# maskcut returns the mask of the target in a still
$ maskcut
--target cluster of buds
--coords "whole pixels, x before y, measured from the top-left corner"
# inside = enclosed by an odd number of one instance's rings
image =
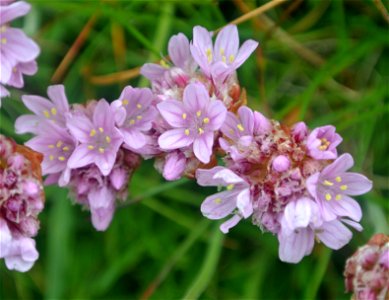
[[[26,147],[18,145],[12,140],[0,134],[0,258],[4,258],[6,264],[9,269],[14,269],[20,271],[26,271],[30,269],[38,257],[38,253],[35,247],[35,242],[32,238],[36,235],[39,229],[39,221],[37,217],[44,207],[44,195],[41,180],[41,175],[40,164],[42,156]]]
[[[386,300],[389,296],[389,236],[382,234],[376,234],[371,238],[367,244],[361,247],[347,260],[344,273],[346,289],[347,292],[353,292],[353,299],[358,300]]]
[[[46,182],[68,187],[76,201],[91,210],[93,227],[104,231],[112,220],[116,199],[125,199],[130,177],[142,159],[155,158],[155,166],[167,180],[176,180],[184,176],[197,179],[198,185],[225,187],[225,190],[206,198],[200,208],[204,216],[211,219],[230,218],[220,226],[225,234],[241,220],[250,218],[261,230],[277,235],[280,243],[279,254],[281,260],[296,263],[311,253],[316,239],[333,249],[340,249],[351,239],[352,233],[346,225],[361,231],[361,207],[351,196],[360,195],[370,190],[373,184],[365,176],[347,171],[354,165],[351,154],[338,155],[337,146],[343,141],[334,126],[323,126],[310,131],[303,122],[287,127],[245,106],[245,93],[240,89],[236,71],[259,44],[249,39],[240,48],[237,26],[229,25],[220,31],[213,46],[211,33],[198,25],[194,28],[191,42],[181,33],[172,37],[169,42],[169,54],[172,64],[145,64],[140,72],[151,81],[152,89],[127,86],[118,99],[110,103],[103,99],[89,102],[86,106],[69,105],[62,85],[48,87],[49,100],[38,96],[22,96],[23,102],[35,114],[20,116],[15,123],[17,133],[31,132],[36,136],[25,144],[44,155],[42,166],[44,175],[48,175]],[[224,166],[217,166],[217,155],[221,156]]]
[[[34,75],[37,71],[37,65],[35,60],[39,54],[40,50],[38,46],[33,40],[26,36],[24,32],[17,28],[11,28],[8,24],[15,19],[25,15],[29,12],[31,6],[23,1],[13,2],[13,0],[0,0],[0,41],[1,57],[0,64],[1,68],[0,77],[0,108],[1,106],[1,98],[8,96],[10,92],[2,85],[9,85],[17,88],[21,88],[24,86],[23,75]]]

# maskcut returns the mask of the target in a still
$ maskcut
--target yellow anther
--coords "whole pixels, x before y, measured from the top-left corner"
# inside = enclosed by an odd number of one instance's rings
[[[160,65],[163,67],[168,69],[169,67],[169,66],[164,60],[160,60]]]
[[[198,132],[200,135],[204,133],[204,130],[202,128],[198,128]]]
[[[52,145],[48,145],[48,148],[52,149],[56,147],[55,146],[51,144]]]
[[[92,137],[96,135],[96,130],[94,129],[93,128],[90,132],[90,136]]]
[[[131,125],[135,124],[135,120],[133,119],[132,118],[129,122],[130,126]]]
[[[185,119],[187,118],[187,114],[185,113],[182,114],[182,119],[186,120]]]
[[[15,67],[11,70],[15,73],[16,73],[18,69]]]
[[[229,62],[232,63],[235,59],[234,55],[230,55],[229,58]]]
[[[65,157],[64,156],[60,156],[59,158],[58,156],[58,160],[63,161],[65,160]]]
[[[63,144],[62,141],[58,141],[56,145],[57,148],[60,148],[62,145]]]
[[[197,111],[196,114],[197,117],[200,117],[201,115],[201,111]]]
[[[320,138],[321,144],[318,148],[320,150],[327,150],[330,145],[330,143],[326,138],[322,138],[321,140]]]
[[[2,44],[6,44],[7,43],[7,39],[6,38],[2,38],[1,41]]]
[[[61,149],[66,152],[67,151],[69,151],[69,147],[66,146]]]
[[[142,108],[142,105],[141,104],[137,104],[137,108],[140,109]]]
[[[333,182],[326,180],[324,180],[323,184],[327,186],[333,186]]]
[[[0,28],[0,32],[4,33],[6,30],[6,26],[1,26]]]
[[[332,197],[328,192],[326,195],[325,193],[325,198],[328,202],[329,201],[333,198]]]
[[[43,113],[46,118],[50,118],[50,114],[49,111],[45,110],[44,109]]]
[[[204,124],[208,124],[210,120],[208,119],[210,118],[204,118],[203,121]]]
[[[100,134],[101,133],[105,132],[103,131],[105,130],[101,127],[99,127]]]
[[[220,55],[223,55],[221,56],[225,55],[225,52],[223,48],[220,48]]]
[[[105,151],[105,149],[101,147],[98,149],[101,154],[103,154]]]
[[[343,179],[339,176],[338,176],[334,179],[338,182],[341,182],[342,180]]]
[[[143,117],[140,115],[138,115],[137,118],[138,120],[142,120]]]
[[[52,109],[51,107],[51,114],[55,116],[57,113],[57,109],[53,107]]]
[[[222,58],[222,60],[225,64],[226,62],[226,56],[223,55]]]
[[[346,185],[342,185],[341,184],[340,189],[343,191],[347,190],[348,186]]]
[[[237,127],[239,131],[243,132],[244,130],[244,128],[242,124],[237,124]]]
[[[54,160],[54,156],[52,155],[50,155],[49,158],[51,161]]]
[[[184,134],[185,132],[185,135],[189,136],[190,132],[190,130],[189,129],[185,129]]]
[[[234,184],[230,184],[228,185],[227,185],[226,189],[229,191],[233,189],[234,188]]]
[[[209,47],[207,50],[206,48],[206,54],[208,61],[208,63],[211,63],[213,59],[212,51]]]
[[[220,204],[222,201],[222,199],[221,198],[218,198],[214,199],[214,201],[216,204]]]
[[[94,146],[92,145],[88,145],[88,149],[91,150],[95,149],[94,148]]]
[[[108,136],[106,136],[105,139],[107,143],[110,143],[111,142],[111,138]]]
[[[339,193],[338,195],[336,195],[335,199],[338,201],[342,199],[342,197]]]
[[[123,100],[122,101],[122,106],[125,106],[129,104],[129,100],[125,99]]]

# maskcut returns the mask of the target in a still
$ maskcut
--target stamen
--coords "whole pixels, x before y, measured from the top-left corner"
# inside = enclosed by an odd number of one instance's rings
[[[142,108],[142,105],[141,104],[137,104],[137,108],[140,109]]]
[[[98,149],[101,154],[103,154],[105,151],[105,149],[101,147]]]
[[[138,115],[137,118],[138,120],[142,120],[142,116],[140,115]]]
[[[168,69],[169,67],[169,66],[164,60],[160,60],[160,65],[163,67]]]
[[[105,130],[101,127],[99,127],[100,134],[101,133],[105,132],[103,131]]]
[[[326,180],[324,180],[323,184],[327,186],[333,186],[334,183],[330,181]]]
[[[207,117],[203,119],[203,123],[206,124],[208,124],[210,120],[209,121],[209,117],[208,119]]]
[[[339,194],[337,194],[335,198],[337,201],[341,200],[342,198],[343,197]]]
[[[329,201],[333,198],[332,197],[328,192],[325,196],[325,198],[328,202]]]
[[[201,115],[201,111],[197,111],[196,113],[197,117],[200,117]]]
[[[234,184],[230,184],[226,186],[226,189],[229,191],[233,189],[234,188]]]
[[[222,58],[222,60],[225,64],[226,62],[226,56],[223,55]]]
[[[214,198],[214,203],[219,204],[223,201],[222,200],[221,198],[216,198],[215,200]]]
[[[343,191],[347,190],[348,186],[346,185],[342,185],[341,184],[340,189]]]
[[[129,104],[129,100],[125,99],[123,100],[122,101],[122,106],[125,106]]]
[[[341,182],[342,180],[343,179],[339,176],[338,176],[334,179],[338,182]]]
[[[7,39],[6,38],[2,38],[1,41],[2,44],[6,44],[7,43]]]
[[[6,30],[6,26],[1,26],[0,31],[0,32],[4,33]]]
[[[182,117],[184,120],[187,118],[187,114],[185,113],[184,114],[183,112]]]
[[[49,111],[45,110],[44,109],[43,113],[46,118],[50,118],[50,114]]]
[[[55,146],[51,144],[52,145],[48,145],[48,148],[52,149],[56,147]]]
[[[225,55],[225,52],[223,48],[220,48],[220,55],[223,55],[221,56]]]
[[[90,132],[90,136],[92,137],[96,135],[96,130],[94,129],[93,128]]]
[[[108,136],[107,135],[105,139],[107,143],[110,143],[111,142],[111,138]]]
[[[207,50],[206,48],[206,54],[208,61],[208,63],[211,63],[213,59],[212,51],[209,47]]]
[[[184,134],[185,132],[185,135],[189,136],[190,132],[190,130],[189,129],[185,129]]]
[[[57,148],[60,148],[62,145],[63,144],[62,141],[58,141],[56,145]]]
[[[202,128],[198,128],[198,132],[200,135],[204,133],[204,130]]]
[[[59,158],[58,156],[58,160],[63,161],[65,160],[65,157],[64,156],[60,156]]]
[[[54,160],[54,156],[52,155],[49,156],[50,161]]]
[[[132,118],[129,122],[130,126],[131,125],[135,124],[135,120],[133,119]]]
[[[94,146],[92,145],[88,145],[88,149],[91,150],[95,149],[94,148]]]
[[[67,151],[69,151],[69,147],[66,146],[61,149],[66,152]]]
[[[51,107],[51,114],[55,116],[57,113],[57,109],[53,107],[52,109]]]
[[[237,127],[239,131],[243,132],[244,130],[244,128],[242,124],[237,124]]]
[[[234,55],[230,55],[229,58],[229,62],[232,63],[235,59]]]

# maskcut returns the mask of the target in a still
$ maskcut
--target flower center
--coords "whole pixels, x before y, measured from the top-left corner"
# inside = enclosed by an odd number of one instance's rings
[[[69,145],[65,144],[63,141],[59,140],[58,140],[56,144],[50,144],[49,143],[48,148],[53,150],[51,152],[49,155],[49,160],[52,161],[56,159],[57,159],[60,161],[65,161],[66,159],[70,154],[69,149],[70,151],[70,149]]]
[[[323,151],[328,149],[331,143],[325,138],[322,138],[320,139],[321,143],[318,147],[318,149]]]
[[[88,145],[88,150],[93,150],[97,149],[99,153],[103,154],[107,148],[109,148],[111,141],[111,137],[105,133],[104,129],[100,126],[97,130],[93,128],[90,132],[90,137],[94,137],[94,142],[93,146],[92,144]]]
[[[341,176],[336,176],[334,181],[327,180],[327,179],[322,182],[323,187],[324,185],[325,191],[324,198],[328,201],[332,200],[333,199],[333,195],[335,195],[335,200],[339,200],[338,201],[342,199],[342,195],[348,188],[348,186],[344,184],[339,184],[343,181],[342,180]]]

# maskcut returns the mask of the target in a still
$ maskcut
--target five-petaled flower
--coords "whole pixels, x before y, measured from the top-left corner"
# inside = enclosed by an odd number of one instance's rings
[[[168,130],[161,135],[158,140],[159,145],[162,149],[167,150],[179,149],[193,145],[193,151],[195,156],[203,163],[209,163],[213,150],[215,132],[220,129],[225,119],[227,110],[223,103],[219,100],[211,100],[207,91],[203,85],[199,83],[192,83],[185,88],[182,102],[175,100],[169,100],[159,103],[157,107],[164,119],[173,129]]]
[[[334,159],[338,156],[336,147],[343,141],[340,135],[336,133],[336,128],[330,125],[326,125],[328,126],[319,127],[313,130],[309,135],[307,139],[307,144],[308,154],[312,157],[316,159]]]

